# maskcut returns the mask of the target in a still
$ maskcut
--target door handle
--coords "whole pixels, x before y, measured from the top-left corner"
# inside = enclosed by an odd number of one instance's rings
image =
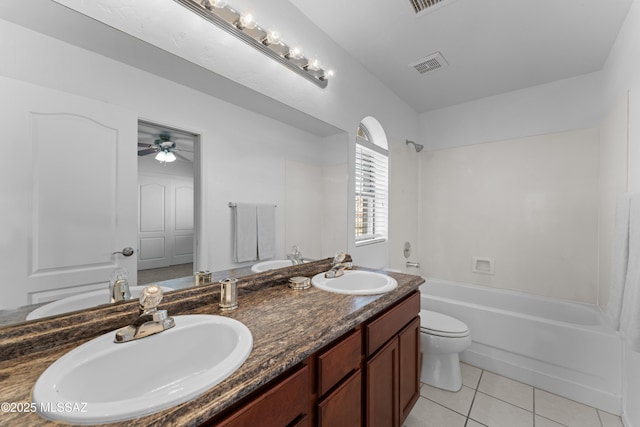
[[[134,254],[134,249],[130,247],[125,247],[122,251],[116,252],[111,253],[114,254],[120,254],[126,257],[128,257]]]

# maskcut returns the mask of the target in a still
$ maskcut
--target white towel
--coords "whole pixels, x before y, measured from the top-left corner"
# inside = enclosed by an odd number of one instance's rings
[[[239,204],[232,208],[233,215],[234,231],[234,262],[244,262],[257,260],[257,214],[256,205],[250,204]]]
[[[626,340],[631,350],[636,352],[640,352],[640,194],[635,194],[631,196],[629,214],[629,248],[627,272],[622,302],[622,309],[620,317],[620,333]]]
[[[606,316],[614,329],[618,330],[620,325],[620,317],[622,309],[622,301],[627,274],[627,269],[629,258],[629,222],[630,194],[623,194],[617,197],[614,225],[614,234],[612,243],[611,266],[611,279],[609,295],[609,299],[606,312]]]
[[[257,205],[257,232],[258,236],[257,240],[258,248],[258,259],[263,260],[273,258],[275,255],[275,207],[272,203],[271,205]]]

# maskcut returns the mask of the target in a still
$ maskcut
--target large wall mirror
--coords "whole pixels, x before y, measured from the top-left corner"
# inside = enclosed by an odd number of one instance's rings
[[[112,272],[119,267],[128,270],[131,285],[174,279],[176,275],[147,277],[152,270],[181,266],[185,286],[193,284],[193,270],[227,271],[248,275],[254,262],[235,263],[232,256],[233,240],[229,203],[267,203],[275,205],[275,259],[283,259],[295,244],[307,259],[331,257],[336,250],[347,248],[347,132],[257,95],[260,102],[249,108],[246,87],[236,104],[194,90],[186,86],[17,26],[11,28],[24,51],[33,51],[33,57],[59,57],[60,74],[51,79],[46,69],[24,66],[24,78],[0,76],[0,121],[5,139],[12,141],[11,157],[5,155],[0,171],[6,184],[0,191],[5,229],[0,267],[4,274],[0,287],[0,326],[22,322],[33,309],[56,300],[107,289]],[[164,141],[176,157],[175,163],[155,159]],[[101,85],[73,86],[73,80],[82,78],[81,72],[93,73],[90,78]],[[101,91],[121,91],[122,85],[131,85],[116,97],[118,102],[103,102]],[[128,246],[134,249],[134,255],[126,256]],[[148,55],[159,55],[156,49]]]

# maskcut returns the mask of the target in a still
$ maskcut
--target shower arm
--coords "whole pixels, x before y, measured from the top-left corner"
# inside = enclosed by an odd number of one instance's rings
[[[416,152],[420,152],[425,147],[421,144],[418,144],[413,141],[411,141],[407,139],[406,142],[407,145],[412,144],[413,144],[416,151]]]

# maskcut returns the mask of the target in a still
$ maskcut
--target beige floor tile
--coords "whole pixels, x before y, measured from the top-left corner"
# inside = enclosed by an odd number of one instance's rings
[[[457,392],[451,392],[429,386],[430,385],[423,384],[420,391],[422,396],[466,416],[468,415],[475,392],[476,391],[468,387],[464,386]]]
[[[623,424],[620,417],[618,416],[604,411],[598,410],[598,413],[602,422],[603,427],[623,427]]]
[[[460,365],[463,385],[464,385],[473,389],[477,389],[480,378],[482,371],[481,369],[471,365],[466,364],[461,362]]]
[[[570,427],[601,427],[600,421],[596,409],[542,390],[535,389],[535,412],[539,415],[566,425]]]
[[[419,398],[416,404],[404,423],[405,427],[465,427],[466,418],[455,412],[425,398]]]
[[[564,425],[548,419],[542,417],[538,415],[535,415],[535,427],[565,427]]]
[[[484,371],[479,385],[478,390],[484,393],[525,409],[529,411],[533,411],[533,387],[510,379],[488,371]]]
[[[471,409],[470,418],[483,424],[493,427],[533,427],[533,413],[483,393],[477,392]]]
[[[473,420],[469,419],[465,427],[487,427],[483,424],[481,424]]]

